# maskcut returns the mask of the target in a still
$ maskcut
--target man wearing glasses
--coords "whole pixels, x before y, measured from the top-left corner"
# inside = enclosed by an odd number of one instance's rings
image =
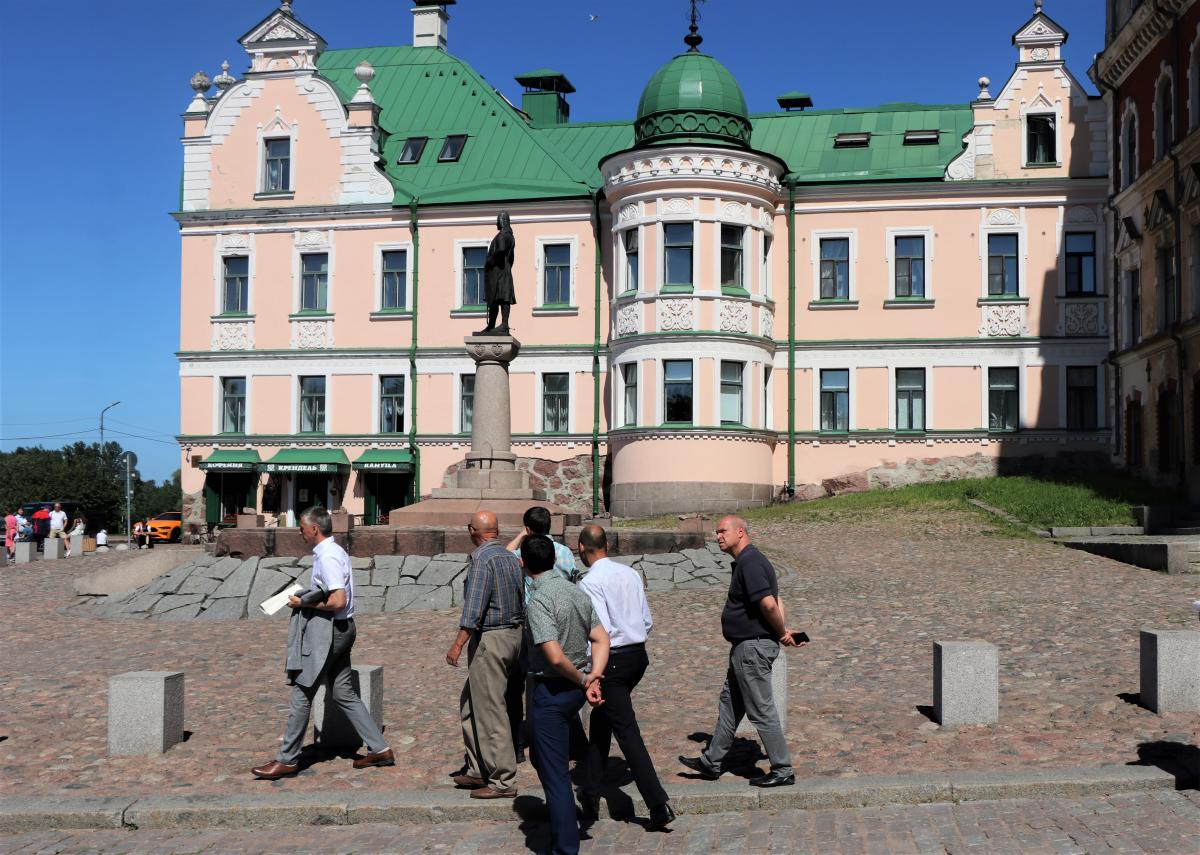
[[[463,590],[463,609],[458,633],[445,658],[448,664],[457,668],[463,648],[467,648],[468,675],[460,699],[460,717],[466,754],[464,768],[452,777],[457,786],[472,790],[470,797],[480,799],[513,798],[518,793],[515,781],[517,765],[505,697],[509,679],[518,671],[524,621],[523,572],[517,559],[498,540],[499,529],[496,514],[482,509],[473,516],[467,529],[477,549],[472,553]]]

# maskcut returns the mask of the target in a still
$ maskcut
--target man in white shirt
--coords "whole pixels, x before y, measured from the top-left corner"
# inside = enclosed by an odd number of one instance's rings
[[[653,625],[640,574],[632,568],[607,557],[608,544],[604,529],[594,524],[582,528],[579,540],[579,555],[588,570],[578,584],[590,597],[596,612],[611,639],[610,654],[601,685],[603,704],[592,709],[586,784],[583,788],[582,802],[586,813],[596,817],[601,787],[612,738],[614,734],[639,791],[650,811],[651,829],[664,829],[675,817],[644,743],[632,704],[631,695],[649,666],[645,642]]]
[[[312,585],[328,592],[325,601],[305,608],[299,597],[292,595],[287,602],[294,609],[313,608],[309,621],[329,620],[332,631],[319,624],[311,624],[304,632],[313,634],[313,638],[332,639],[322,663],[306,638],[296,635],[297,646],[303,646],[303,656],[293,656],[300,652],[289,649],[289,663],[298,658],[297,671],[287,671],[292,685],[291,708],[282,743],[276,760],[251,770],[257,778],[271,780],[296,774],[313,698],[319,685],[327,684],[331,699],[337,703],[366,746],[367,755],[354,759],[355,769],[394,765],[394,755],[378,726],[353,688],[350,653],[355,639],[353,576],[349,556],[332,536],[332,517],[326,509],[314,506],[301,514],[301,533],[306,543],[313,544]],[[289,631],[289,644],[294,635]]]
[[[60,503],[55,503],[53,511],[49,513],[50,530],[48,536],[52,538],[61,538],[67,542],[66,528],[67,522],[67,514],[63,511]]]

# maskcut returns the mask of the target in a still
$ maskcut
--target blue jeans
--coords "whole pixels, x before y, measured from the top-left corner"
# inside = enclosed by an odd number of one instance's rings
[[[535,680],[528,714],[532,754],[531,759],[543,788],[548,809],[551,834],[551,852],[555,855],[574,855],[579,852],[579,829],[576,816],[576,806],[569,774],[570,742],[570,724],[572,720],[578,721],[578,714],[586,699],[580,687],[565,679]]]

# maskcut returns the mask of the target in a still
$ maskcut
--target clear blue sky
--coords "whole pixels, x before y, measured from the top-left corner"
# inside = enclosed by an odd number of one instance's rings
[[[140,456],[142,476],[162,480],[177,467],[178,373],[179,238],[169,212],[177,207],[181,163],[180,116],[190,100],[189,76],[199,68],[214,76],[224,58],[239,75],[248,62],[236,39],[278,5],[268,0],[210,0],[200,4],[147,0],[109,2],[0,0],[3,49],[0,53],[0,447],[96,440],[97,414],[111,401],[123,402],[106,417],[106,427],[147,438],[110,434]],[[752,111],[775,110],[774,96],[792,89],[810,92],[818,109],[894,102],[953,103],[973,99],[979,75],[990,76],[995,94],[1016,62],[1010,36],[1032,13],[1034,3],[1017,0],[970,4],[958,0],[817,2],[813,0],[711,0],[702,7],[703,50],[719,58],[739,80]],[[657,67],[683,48],[688,5],[684,0],[461,0],[451,11],[449,46],[515,102],[520,96],[512,75],[546,65],[564,72],[579,90],[570,98],[573,120],[631,119],[642,87]],[[295,0],[295,14],[336,48],[410,43],[411,19],[408,0]],[[1046,12],[1072,33],[1066,47],[1068,66],[1089,89],[1086,71],[1103,42],[1103,8],[1093,0],[1046,0]]]

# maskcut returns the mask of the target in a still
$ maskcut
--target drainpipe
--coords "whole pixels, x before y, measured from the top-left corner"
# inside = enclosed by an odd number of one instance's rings
[[[592,352],[593,394],[592,457],[592,515],[597,516],[600,512],[600,494],[602,475],[599,458],[599,441],[601,394],[600,378],[601,290],[602,284],[601,251],[600,202],[598,191],[592,191],[594,244],[594,336]]]
[[[414,503],[420,499],[420,479],[421,475],[420,452],[417,441],[417,369],[416,364],[418,340],[419,274],[419,248],[418,199],[415,195],[409,203],[410,221],[410,231],[413,245],[411,327],[411,334],[409,350],[409,385],[410,407],[409,448],[412,455],[414,468],[410,499]]]
[[[1110,275],[1111,283],[1111,304],[1110,328],[1113,347],[1101,362],[1112,367],[1112,393],[1109,410],[1112,414],[1111,425],[1114,450],[1120,454],[1122,448],[1121,367],[1115,358],[1121,347],[1120,310],[1121,305],[1120,268],[1115,251],[1120,223],[1119,213],[1114,201],[1119,189],[1114,179],[1105,206],[1111,217]],[[1108,85],[1097,75],[1094,81],[1102,92],[1106,89],[1111,93],[1110,106],[1110,176],[1115,174],[1114,167],[1122,161],[1119,155],[1119,88]]]
[[[1184,342],[1177,332],[1182,323],[1182,291],[1183,287],[1182,240],[1182,213],[1180,209],[1182,182],[1180,163],[1177,155],[1172,151],[1168,151],[1172,164],[1174,201],[1173,210],[1174,240],[1175,294],[1162,295],[1164,309],[1168,308],[1167,299],[1174,299],[1175,319],[1174,331],[1168,328],[1168,334],[1175,344],[1177,362],[1178,456],[1177,462],[1179,487],[1186,492],[1187,482],[1186,444],[1185,439],[1184,377],[1186,366]],[[1183,66],[1181,61],[1179,27],[1180,20],[1178,14],[1172,14],[1172,32],[1174,59],[1174,81],[1182,81]],[[1172,119],[1174,126],[1171,139],[1174,147],[1178,143],[1176,132],[1179,126],[1181,85],[1177,82],[1172,89],[1173,104]]]
[[[796,440],[795,426],[796,384],[795,380],[796,322],[796,252],[795,229],[795,178],[789,178],[787,182],[788,192],[788,204],[787,208],[788,220],[788,480],[786,490],[789,498],[794,497],[796,486],[795,457]]]

